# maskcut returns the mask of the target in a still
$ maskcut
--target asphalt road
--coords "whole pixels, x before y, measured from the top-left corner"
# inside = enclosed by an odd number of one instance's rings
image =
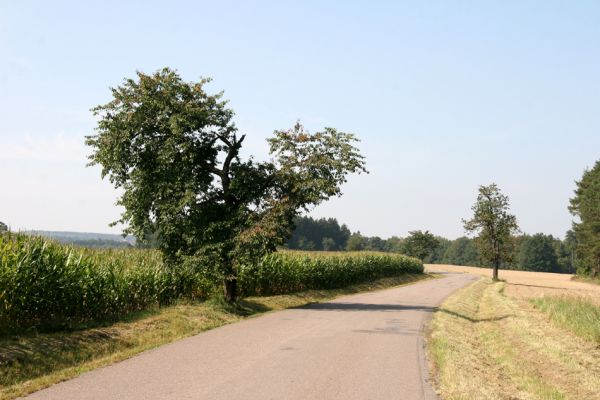
[[[398,399],[415,400],[436,398],[427,381],[423,352],[422,327],[425,320],[446,296],[477,278],[464,274],[448,274],[444,277],[392,289],[343,297],[333,301],[272,313],[215,329],[144,353],[119,363],[96,370],[30,395],[30,399],[60,400],[109,399],[113,400],[190,399],[272,399],[276,400],[293,399]]]

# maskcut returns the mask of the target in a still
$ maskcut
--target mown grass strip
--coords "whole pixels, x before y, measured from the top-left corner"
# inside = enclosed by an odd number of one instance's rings
[[[594,343],[588,343],[565,330],[555,327],[541,311],[537,311],[528,301],[508,297],[503,290],[505,283],[493,283],[488,280],[481,280],[459,291],[448,298],[434,315],[428,337],[429,351],[432,360],[433,374],[437,379],[436,386],[442,399],[565,399],[600,399],[600,382],[598,378],[600,371],[600,350]]]
[[[309,303],[328,300],[343,295],[389,288],[429,278],[427,274],[405,274],[400,276],[382,279],[338,289],[305,291],[300,293],[260,297],[249,297],[232,306],[218,299],[201,302],[184,302],[171,306],[131,314],[123,321],[105,326],[78,331],[16,336],[0,339],[0,399],[12,399],[73,377],[81,373],[125,359],[146,350],[217,327],[266,312],[304,305]]]

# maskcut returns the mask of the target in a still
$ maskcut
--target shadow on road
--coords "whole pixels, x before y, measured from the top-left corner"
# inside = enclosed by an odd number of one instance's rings
[[[295,308],[302,310],[333,311],[398,311],[413,310],[431,312],[441,312],[467,320],[473,323],[496,321],[511,317],[513,315],[507,315],[491,318],[483,318],[479,319],[470,317],[447,309],[436,307],[420,305],[384,304],[347,303],[330,302],[326,303],[315,303]]]
[[[429,312],[434,311],[438,308],[436,307],[417,305],[387,304],[345,303],[330,302],[326,303],[315,303],[299,307],[297,309],[317,310],[328,311],[393,311],[412,310],[427,311]]]

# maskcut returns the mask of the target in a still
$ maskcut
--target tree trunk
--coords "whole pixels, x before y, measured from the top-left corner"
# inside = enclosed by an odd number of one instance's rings
[[[493,271],[493,281],[497,281],[499,280],[498,276],[499,264],[500,264],[499,260],[495,260],[494,262]]]
[[[224,292],[225,300],[229,303],[234,303],[237,299],[237,279],[234,275],[229,277],[224,278]]]

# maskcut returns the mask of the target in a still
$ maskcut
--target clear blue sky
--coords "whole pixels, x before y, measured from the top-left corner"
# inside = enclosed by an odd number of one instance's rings
[[[212,76],[211,91],[223,90],[237,114],[235,123],[249,136],[246,153],[266,158],[266,137],[274,130],[289,127],[299,118],[311,132],[328,125],[358,134],[371,174],[351,178],[344,188],[345,195],[313,210],[313,216],[332,216],[367,235],[405,235],[408,230],[425,229],[452,238],[462,235],[461,218],[468,217],[479,185],[496,182],[511,199],[512,209],[525,233],[544,232],[562,236],[572,223],[567,208],[577,178],[600,157],[600,1],[501,1],[359,2],[339,1],[207,2],[15,1],[1,0],[0,9],[0,219],[15,228],[112,232],[119,231],[106,225],[120,214],[114,204],[117,194],[99,175],[98,168],[85,168],[87,150],[82,136],[93,133],[95,122],[88,109],[109,100],[109,89],[139,70],[150,73],[166,65],[177,69],[187,81]]]

